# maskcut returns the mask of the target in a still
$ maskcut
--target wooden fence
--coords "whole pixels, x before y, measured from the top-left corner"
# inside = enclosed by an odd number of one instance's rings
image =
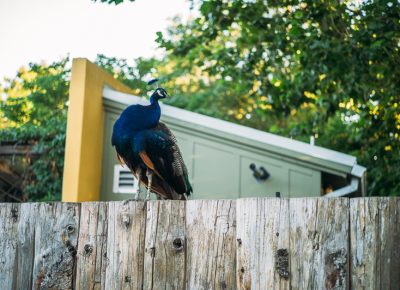
[[[400,198],[367,198],[349,199],[303,198],[299,199],[256,198],[235,200],[150,201],[145,209],[142,202],[47,203],[0,204],[0,289],[229,289],[399,289],[400,281]]]

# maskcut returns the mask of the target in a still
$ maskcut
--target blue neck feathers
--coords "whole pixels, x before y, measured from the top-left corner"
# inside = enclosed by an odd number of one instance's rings
[[[161,110],[157,99],[152,99],[151,104],[147,106],[139,105],[132,105],[126,108],[121,114],[118,120],[115,122],[113,130],[113,143],[125,140],[130,138],[137,132],[151,128],[157,125],[159,121],[161,114]]]

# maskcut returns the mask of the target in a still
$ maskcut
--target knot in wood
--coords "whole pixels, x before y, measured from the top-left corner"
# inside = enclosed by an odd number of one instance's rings
[[[241,246],[242,245],[242,241],[239,237],[237,240],[238,246]]]
[[[86,244],[84,247],[84,255],[89,256],[93,251],[93,246],[89,244]]]
[[[50,255],[52,251],[52,249],[50,248],[48,248],[44,250],[42,254],[42,259],[44,259],[44,260],[48,258]]]
[[[75,230],[75,227],[74,226],[70,224],[71,225],[67,225],[66,229],[68,234],[72,234]]]
[[[18,209],[16,208],[12,208],[11,211],[11,216],[13,220],[13,222],[17,222],[18,218]]]
[[[154,257],[155,255],[155,247],[151,247],[150,249],[150,253],[151,257]]]
[[[347,262],[347,251],[344,249],[340,249],[336,251],[331,253],[330,253],[325,256],[325,268],[326,276],[325,285],[326,289],[342,288],[345,284],[347,279],[347,272],[346,268]]]
[[[77,252],[74,246],[70,245],[67,247],[68,252],[74,257],[75,256]]]
[[[173,241],[173,248],[177,251],[179,251],[183,249],[184,244],[182,239],[180,238],[175,238]]]
[[[123,214],[121,218],[122,222],[122,226],[123,225],[125,229],[129,229],[127,228],[129,227],[131,222],[130,220],[130,216],[127,214]]]
[[[288,249],[278,249],[275,256],[275,266],[276,270],[280,276],[282,278],[287,279],[289,276],[289,254],[287,250]]]

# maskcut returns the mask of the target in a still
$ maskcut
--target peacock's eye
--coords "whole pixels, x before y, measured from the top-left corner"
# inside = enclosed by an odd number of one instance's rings
[[[157,92],[159,96],[163,96],[163,94],[159,91],[157,91]]]

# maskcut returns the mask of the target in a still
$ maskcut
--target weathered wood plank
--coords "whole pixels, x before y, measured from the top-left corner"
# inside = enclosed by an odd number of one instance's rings
[[[76,289],[105,289],[106,256],[107,244],[108,209],[108,203],[102,202],[87,202],[81,204],[81,212],[79,234],[77,257],[76,278]]]
[[[400,236],[400,198],[358,198],[350,200],[350,224],[351,246],[351,285],[353,289],[399,289],[400,281],[400,248],[399,244]]]
[[[236,244],[235,246],[236,228],[236,201],[228,200],[192,200],[186,202],[186,234],[187,238],[186,249],[187,253],[186,274],[187,284],[185,289],[236,289],[235,268]]]
[[[20,220],[18,226],[18,248],[17,267],[18,271],[16,276],[16,280],[15,289],[32,289],[33,287],[32,282],[33,264],[35,256],[35,232],[37,220],[40,218],[39,211],[38,212],[39,204],[37,203],[21,203]]]
[[[20,209],[20,205],[12,203],[4,203],[0,205],[0,284],[2,289],[15,289],[15,278],[18,272],[17,263],[18,250],[16,237],[17,237],[18,226]]]
[[[237,201],[237,282],[238,289],[289,289],[289,263],[288,259],[289,243],[289,204],[288,199],[266,198],[241,199]]]
[[[0,155],[40,155],[40,153],[34,151],[31,149],[35,146],[33,145],[0,145]]]
[[[36,221],[34,243],[34,259],[32,280],[32,289],[72,289],[73,272],[75,264],[75,259],[79,226],[79,204],[69,203],[39,203],[37,209],[37,213],[38,217]]]
[[[185,202],[181,201],[150,201],[147,205],[146,231],[144,269],[144,289],[170,289],[172,290],[185,289]]]
[[[109,202],[108,219],[107,252],[107,263],[106,272],[105,289],[141,289],[143,284],[144,241],[145,237],[145,226],[146,212],[143,207],[143,202],[136,202],[131,201],[127,202]]]
[[[379,207],[381,212],[380,216],[379,237],[380,245],[379,262],[380,272],[380,289],[400,289],[400,198],[388,198],[380,199],[380,203]]]
[[[150,201],[145,211],[141,202],[82,203],[81,208],[79,204],[51,203],[0,204],[0,289],[104,289],[237,289],[338,289],[397,289],[400,282],[400,198],[325,199],[321,198],[286,199],[258,198],[233,201],[226,200],[188,201]]]
[[[352,283],[352,287],[356,287],[359,289],[377,289],[379,278],[377,259],[378,246],[379,208],[378,209],[379,199],[371,198],[373,199],[355,199],[350,202],[351,244],[351,261]]]
[[[349,200],[342,198],[338,199],[318,198],[289,199],[289,206],[290,216],[289,220],[290,226],[290,267],[291,287],[295,289],[348,289],[349,279],[349,251],[348,247],[349,231]]]

